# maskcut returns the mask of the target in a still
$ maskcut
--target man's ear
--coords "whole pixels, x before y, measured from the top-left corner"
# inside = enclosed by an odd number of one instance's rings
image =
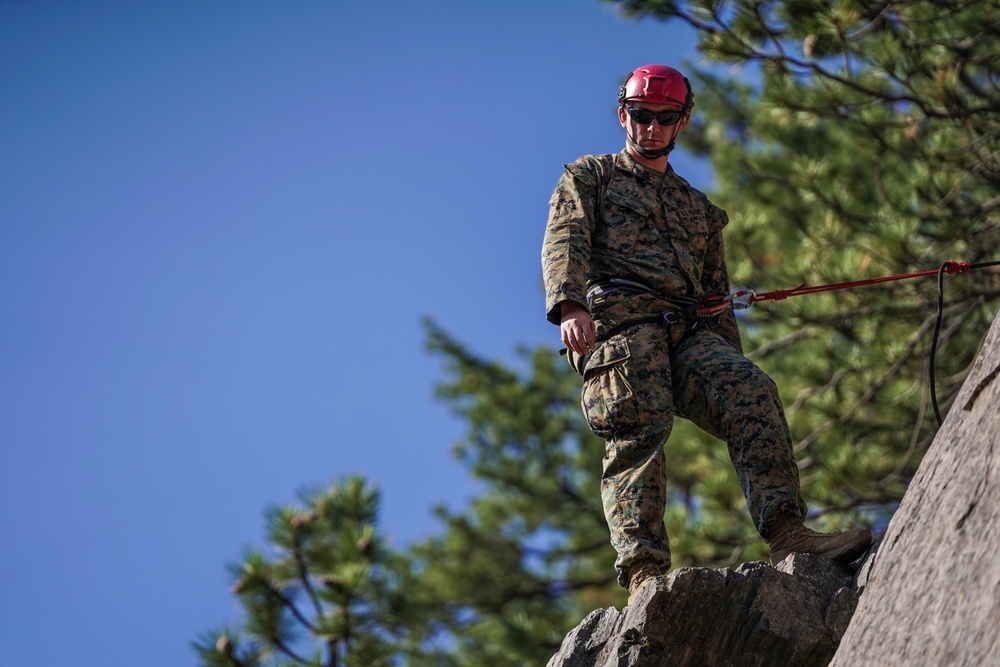
[[[680,127],[679,129],[679,133],[685,129],[689,122],[691,117],[691,113],[690,108],[679,122]]]
[[[624,105],[619,105],[618,112],[620,123],[623,128],[627,128],[627,124],[628,120],[627,112]]]

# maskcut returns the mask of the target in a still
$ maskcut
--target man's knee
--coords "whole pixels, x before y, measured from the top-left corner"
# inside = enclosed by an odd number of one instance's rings
[[[604,466],[604,478],[615,476],[629,470],[634,470],[650,466],[654,458],[661,455],[663,444],[669,436],[671,430],[672,422],[657,426],[651,425],[637,433],[631,433],[633,437],[613,438],[606,440]]]
[[[776,397],[778,392],[777,386],[771,377],[752,362],[747,360],[745,375],[745,384],[757,393],[765,393]]]

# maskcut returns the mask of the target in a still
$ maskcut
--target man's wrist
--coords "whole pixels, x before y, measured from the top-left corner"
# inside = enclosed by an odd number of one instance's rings
[[[575,301],[567,300],[560,303],[560,315],[564,317],[569,314],[581,310],[585,312],[588,312],[585,306]]]

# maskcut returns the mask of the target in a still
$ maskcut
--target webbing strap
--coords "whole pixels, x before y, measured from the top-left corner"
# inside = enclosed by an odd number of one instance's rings
[[[676,313],[669,311],[660,316],[653,316],[626,321],[614,327],[594,340],[598,343],[604,342],[620,332],[635,326],[645,324],[674,324],[680,321],[680,316]]]

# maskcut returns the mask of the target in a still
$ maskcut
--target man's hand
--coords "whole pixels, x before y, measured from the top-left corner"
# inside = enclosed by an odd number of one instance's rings
[[[560,326],[562,343],[569,349],[581,355],[589,354],[595,348],[596,326],[585,307],[575,301],[564,301],[561,305],[561,321]]]

